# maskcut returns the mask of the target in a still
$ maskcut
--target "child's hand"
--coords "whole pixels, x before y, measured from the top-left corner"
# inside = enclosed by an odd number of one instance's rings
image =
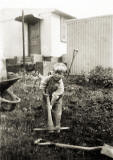
[[[47,93],[43,92],[43,95],[47,97],[49,96]]]
[[[53,97],[52,95],[51,105],[53,106],[59,97],[59,96],[54,95]]]
[[[50,110],[52,110],[52,105],[50,105]]]

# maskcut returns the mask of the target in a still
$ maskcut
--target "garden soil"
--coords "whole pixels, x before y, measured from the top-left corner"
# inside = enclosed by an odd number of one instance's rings
[[[100,154],[100,150],[91,151],[75,150],[63,148],[52,146],[39,146],[34,143],[36,139],[41,138],[43,139],[61,143],[75,145],[91,147],[94,146],[102,146],[106,144],[113,146],[113,89],[108,89],[98,88],[90,86],[78,85],[74,82],[73,78],[70,77],[69,80],[64,80],[65,87],[65,91],[63,99],[63,112],[62,116],[61,125],[64,126],[70,127],[70,130],[61,131],[60,134],[55,133],[51,134],[47,132],[37,132],[32,129],[40,127],[41,128],[46,127],[46,123],[43,108],[42,98],[42,94],[39,88],[40,80],[35,83],[35,78],[29,74],[20,80],[11,88],[17,96],[21,98],[21,103],[16,106],[15,110],[8,112],[1,112],[0,125],[1,144],[0,145],[0,159],[3,160],[39,160],[109,160],[112,159],[104,155]]]

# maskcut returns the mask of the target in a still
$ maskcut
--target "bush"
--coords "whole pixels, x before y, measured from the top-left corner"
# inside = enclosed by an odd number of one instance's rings
[[[113,89],[108,89],[102,88],[94,90],[88,87],[78,86],[73,86],[70,86],[72,91],[71,92],[69,96],[69,88],[66,88],[66,92],[63,98],[64,98],[63,104],[65,109],[63,113],[64,120],[65,124],[63,125],[71,126],[72,130],[70,135],[74,135],[74,137],[69,136],[68,142],[70,142],[70,144],[75,143],[79,145],[81,144],[82,145],[86,143],[86,144],[90,146],[99,145],[103,145],[103,143],[107,143],[110,144],[110,142],[113,137],[113,125],[112,127],[113,119],[113,93]],[[74,140],[76,136],[80,140]],[[65,122],[65,117],[69,120]]]
[[[64,83],[67,84],[72,84],[85,85],[88,83],[88,76],[84,73],[80,74],[82,75],[70,75],[67,80],[67,78],[64,79]]]
[[[75,83],[79,85],[83,85],[87,84],[88,81],[87,76],[87,75],[83,73],[84,74],[78,75],[76,77]]]
[[[89,78],[89,83],[93,85],[96,85],[98,87],[110,88],[113,87],[113,69],[111,68],[104,68],[101,66],[97,66],[92,70],[91,71],[88,78]]]
[[[94,90],[86,86],[80,86],[73,84],[65,83],[65,92],[63,98],[63,106],[62,123],[61,121],[62,126],[69,126],[71,130],[61,132],[60,134],[50,134],[43,132],[38,133],[33,131],[33,128],[38,127],[42,127],[46,126],[46,123],[43,110],[43,106],[41,106],[42,96],[41,92],[39,89],[39,84],[38,80],[34,86],[35,78],[32,73],[27,75],[25,75],[25,79],[20,80],[12,86],[14,92],[17,96],[21,98],[21,103],[13,112],[9,112],[1,113],[1,128],[3,128],[1,131],[1,144],[2,160],[11,160],[15,159],[20,160],[34,160],[39,159],[43,160],[47,159],[50,160],[73,159],[80,160],[78,159],[91,160],[109,160],[109,158],[102,155],[97,151],[89,152],[85,152],[78,150],[65,149],[57,147],[49,146],[42,147],[40,146],[34,145],[34,141],[39,138],[43,138],[49,140],[60,143],[70,144],[84,146],[94,146],[106,144],[113,145],[112,138],[113,140],[113,89],[98,88]],[[77,76],[69,77],[70,82],[75,82]]]

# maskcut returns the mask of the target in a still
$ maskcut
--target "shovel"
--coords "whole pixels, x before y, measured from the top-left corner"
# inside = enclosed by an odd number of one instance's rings
[[[48,130],[51,131],[54,129],[54,126],[52,118],[51,107],[50,102],[49,95],[46,96],[47,101],[47,105],[48,119]]]
[[[113,158],[113,147],[109,145],[105,144],[104,145],[101,150],[101,154],[105,155],[111,158]]]
[[[50,145],[62,148],[74,149],[78,149],[86,151],[98,150],[99,148],[101,150],[100,153],[107,156],[111,158],[113,158],[113,147],[109,145],[105,144],[103,145],[105,146],[101,146],[89,147],[79,146],[67,144],[59,143],[55,143],[51,141],[47,141],[40,138],[40,139],[37,140],[36,139],[35,144],[42,145],[40,146]]]

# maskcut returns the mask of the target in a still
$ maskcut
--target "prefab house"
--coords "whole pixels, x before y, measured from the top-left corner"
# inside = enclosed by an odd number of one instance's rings
[[[32,57],[35,63],[36,62],[42,62],[43,66],[44,69],[45,67],[44,74],[46,74],[51,68],[52,62],[58,61],[59,58],[67,53],[67,30],[65,21],[74,18],[74,17],[61,11],[54,9],[24,9],[24,40],[25,56],[28,57]],[[22,29],[22,10],[18,9],[2,9],[0,12],[1,12],[1,16],[0,25],[2,25],[3,31],[3,41],[4,47],[3,45],[4,51],[4,56],[7,58],[21,57],[23,56]]]
[[[104,67],[113,67],[113,16],[111,15],[107,16],[94,17],[90,18],[80,19],[71,20],[67,21],[67,53],[66,60],[68,67],[70,66],[72,59],[73,55],[73,51],[74,49],[78,49],[78,54],[76,55],[71,68],[71,74],[80,74],[83,72],[87,73],[91,71],[94,67],[100,65]]]

